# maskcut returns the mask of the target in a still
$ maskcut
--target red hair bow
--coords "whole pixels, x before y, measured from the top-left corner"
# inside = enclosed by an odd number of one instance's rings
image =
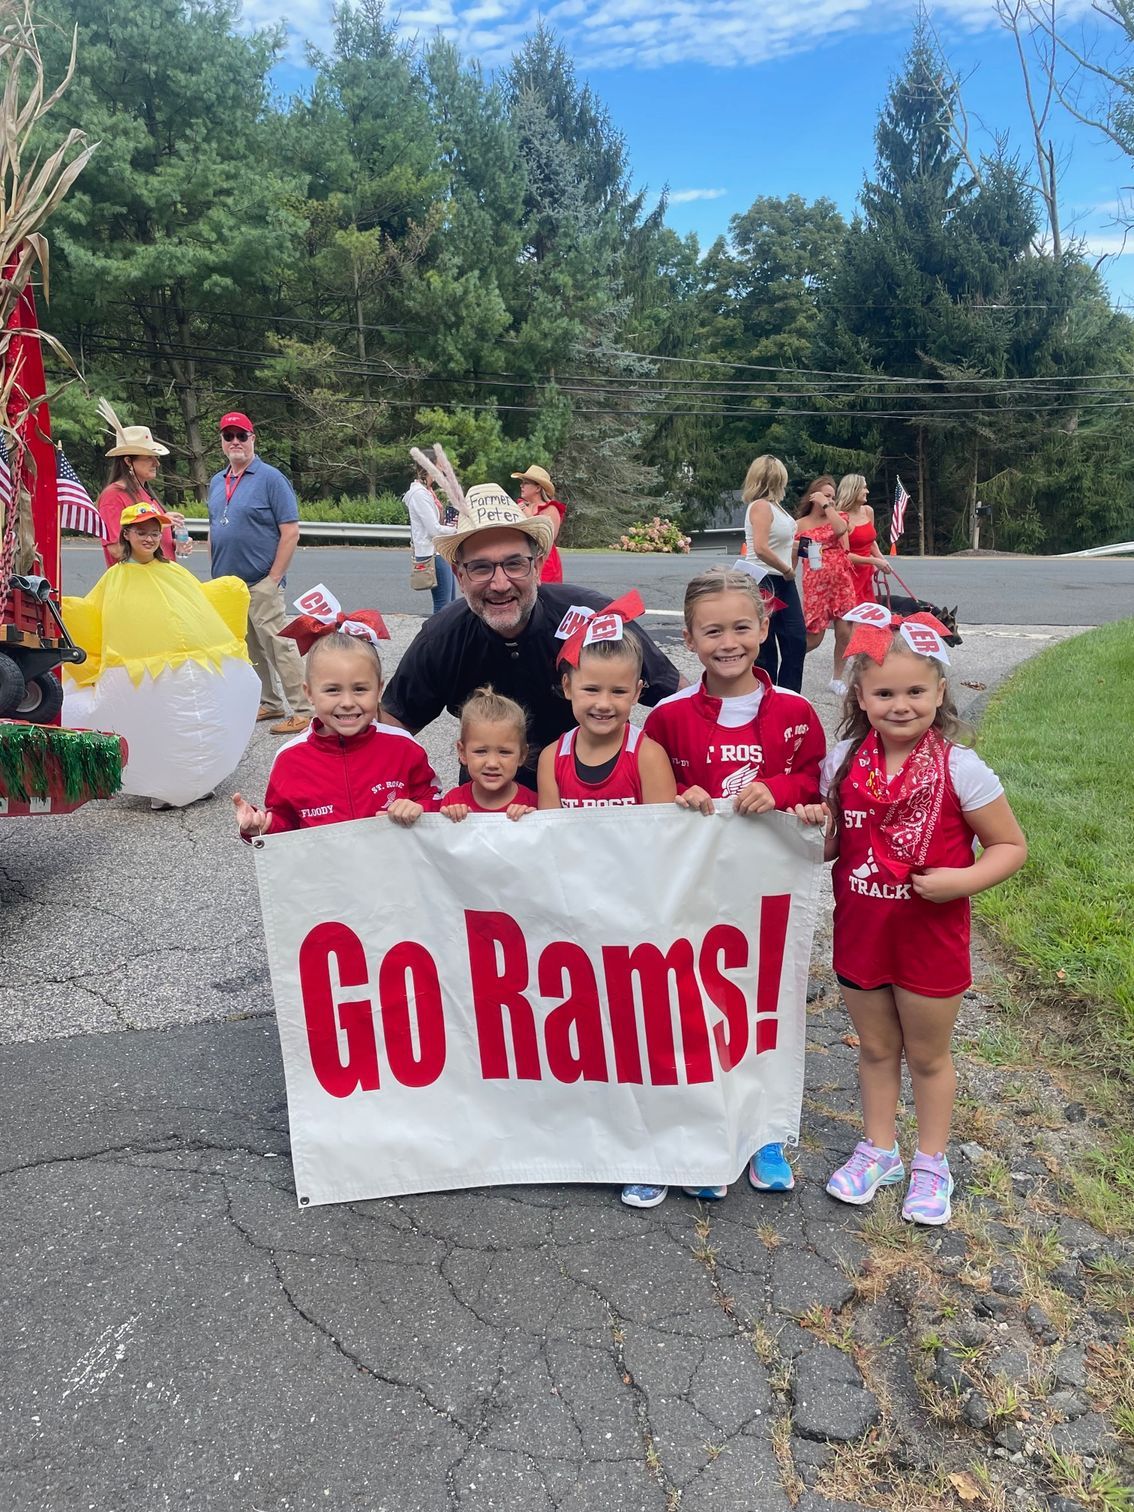
[[[638,590],[631,590],[598,612],[584,606],[572,605],[554,634],[565,643],[557,658],[557,664],[565,662],[576,668],[584,646],[606,641],[615,641],[623,639],[625,623],[644,614],[644,605]]]
[[[380,612],[372,610],[359,610],[348,615],[340,611],[331,619],[325,620],[303,613],[280,630],[279,635],[294,639],[300,653],[305,656],[317,639],[329,633],[336,632],[359,637],[376,644],[378,640],[391,638]]]
[[[845,652],[847,658],[864,653],[881,665],[890,649],[895,630],[899,633],[915,654],[935,658],[948,666],[949,658],[945,637],[950,633],[948,627],[933,615],[923,611],[904,617],[893,614],[886,606],[872,602],[860,604],[841,617],[855,626]]]

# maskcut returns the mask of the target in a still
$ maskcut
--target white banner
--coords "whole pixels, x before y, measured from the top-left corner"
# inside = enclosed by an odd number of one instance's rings
[[[506,1183],[653,1182],[696,1186],[732,1182],[759,1145],[797,1140],[803,1084],[806,986],[822,859],[822,834],[784,815],[687,814],[668,806],[532,814],[518,822],[476,813],[460,824],[429,814],[408,830],[378,818],[265,837],[257,868],[287,1086],[295,1183],[300,1205]]]

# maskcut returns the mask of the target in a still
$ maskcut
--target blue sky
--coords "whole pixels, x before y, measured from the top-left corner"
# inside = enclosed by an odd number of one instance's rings
[[[916,10],[913,0],[557,0],[539,7],[525,0],[413,0],[396,11],[403,31],[426,39],[439,29],[491,69],[501,68],[540,15],[553,25],[627,139],[636,184],[671,191],[670,224],[679,232],[695,231],[705,246],[759,195],[829,196],[848,216],[874,159],[873,131],[891,79],[901,68]],[[1027,156],[1031,135],[1013,41],[998,21],[995,0],[940,0],[931,9],[933,26],[963,84],[973,150],[990,149],[994,133],[1008,133],[1010,145]],[[1056,106],[1047,129],[1061,162],[1064,231],[1084,237],[1092,256],[1110,252],[1103,271],[1115,300],[1134,306],[1134,235],[1123,253],[1122,203],[1133,198],[1134,164]],[[300,64],[304,39],[327,43],[331,0],[247,0],[244,19],[257,25],[286,18],[294,62]],[[1088,14],[1088,0],[1059,0],[1069,25]],[[303,68],[283,67],[278,80],[285,91],[302,86]],[[1086,20],[1093,46],[1109,41]]]

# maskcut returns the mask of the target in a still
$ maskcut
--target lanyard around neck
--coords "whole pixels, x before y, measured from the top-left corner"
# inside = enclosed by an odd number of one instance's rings
[[[224,478],[224,483],[226,499],[226,506],[230,501],[235,491],[246,472],[246,468],[238,475],[233,475],[230,468]]]

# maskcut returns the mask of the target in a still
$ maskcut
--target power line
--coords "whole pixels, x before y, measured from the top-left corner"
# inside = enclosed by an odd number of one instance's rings
[[[1026,398],[1028,394],[1076,402],[1130,393],[1127,387],[1056,388],[1044,386],[1036,380],[1018,380],[1010,388],[1004,379],[998,389],[968,389],[958,386],[945,391],[889,390],[873,395],[864,386],[850,392],[823,384],[796,388],[750,387],[683,388],[660,380],[649,380],[655,387],[642,387],[643,380],[594,379],[590,377],[531,380],[502,375],[473,377],[465,374],[399,373],[386,364],[378,365],[344,357],[327,374],[336,378],[357,377],[386,384],[401,383],[534,391],[597,398],[609,397],[642,403],[668,399],[747,400],[816,399],[919,403],[932,403],[939,412],[950,412],[941,402],[962,399]],[[232,348],[220,354],[195,344],[179,349],[185,358],[204,366],[230,366],[241,361],[259,366],[277,359],[278,355],[249,348]],[[136,349],[127,342],[112,337],[90,336],[87,343],[115,356],[136,356]],[[1067,406],[1017,403],[973,407],[988,412],[1057,409]],[[836,415],[853,413],[835,404],[814,413]],[[1134,385],[1134,374],[1120,375],[1125,385]]]
[[[976,415],[991,419],[1012,414],[1064,410],[1064,405],[1003,407],[993,410],[981,406],[949,409],[900,411],[896,410],[823,410],[768,406],[764,412],[770,419],[775,417],[923,421],[934,418]],[[719,407],[687,410],[664,410],[653,416],[636,416],[639,421],[655,418],[753,418],[753,408],[734,409]],[[299,396],[287,390],[241,387],[216,386],[213,391],[220,394],[264,396],[295,402]],[[462,402],[460,408],[468,410],[532,414],[543,413],[538,405]],[[365,400],[350,396],[327,394],[323,402],[329,405],[365,410],[368,406]],[[385,408],[422,410],[431,406],[419,400],[400,400],[383,396],[378,402]],[[1082,408],[1085,415],[1097,410],[1134,408],[1134,396],[1127,400],[1100,402]],[[578,415],[611,417],[610,407],[589,408],[576,406],[572,412]],[[151,391],[157,386],[152,379],[122,379],[124,385],[144,388]]]
[[[948,384],[958,379],[905,377],[837,370],[800,368],[788,369],[780,365],[751,363],[711,358],[642,353],[631,349],[606,346],[597,348],[595,353],[614,358],[630,358],[641,361],[710,367],[736,371],[756,371],[778,375],[781,379],[821,377],[871,384],[904,383],[922,386]],[[311,318],[263,315],[225,314],[189,309],[183,313],[213,320],[254,321],[261,324],[290,323],[355,331],[359,329],[414,334],[436,334],[429,328],[363,322],[361,327],[351,321],[331,321]],[[1094,381],[1104,378],[1131,378],[1131,373],[1049,375],[1045,377],[987,378],[966,375],[965,382],[995,384],[1020,384],[1056,382]],[[499,340],[514,344],[520,339],[514,333],[503,333]],[[115,305],[137,311],[137,307],[126,301],[117,301]],[[922,308],[911,304],[894,308]],[[577,378],[585,375],[564,375]]]

